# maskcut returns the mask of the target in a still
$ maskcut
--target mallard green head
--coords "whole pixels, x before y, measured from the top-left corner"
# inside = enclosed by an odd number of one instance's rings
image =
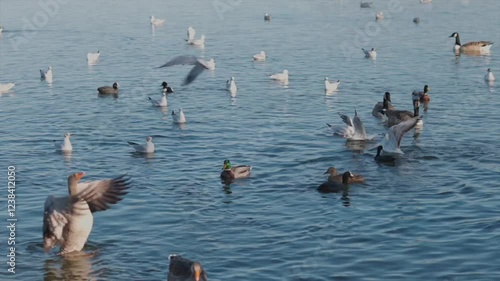
[[[226,170],[231,169],[232,167],[231,162],[228,160],[224,160],[224,162],[223,169]]]

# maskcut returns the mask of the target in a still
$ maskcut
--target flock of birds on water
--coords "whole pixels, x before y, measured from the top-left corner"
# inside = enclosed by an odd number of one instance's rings
[[[43,229],[44,251],[49,252],[53,247],[60,246],[60,255],[83,255],[82,250],[92,230],[94,212],[106,210],[121,200],[131,186],[131,178],[125,175],[116,178],[84,182],[79,181],[86,173],[80,172],[68,176],[68,195],[61,197],[47,196],[44,208]],[[400,146],[403,135],[414,128],[416,137],[423,126],[423,120],[419,109],[423,104],[425,112],[430,101],[430,87],[426,84],[422,91],[415,90],[411,95],[414,111],[397,110],[392,103],[390,92],[385,92],[381,102],[376,103],[372,111],[374,117],[385,118],[389,129],[378,146],[374,161],[394,166],[397,161],[397,155],[402,153]],[[207,281],[206,272],[199,262],[190,260],[177,255],[170,255],[168,281]],[[346,126],[342,127],[327,124],[335,134],[354,142],[368,142],[374,140],[375,135],[368,135],[355,108],[353,117],[339,113],[341,119]],[[317,188],[318,192],[327,193],[344,191],[352,184],[365,182],[363,176],[347,171],[339,174],[335,167],[329,167],[326,173],[329,179]],[[172,59],[158,68],[180,65],[192,65],[192,68],[184,80],[183,85],[191,84],[204,70],[215,70],[215,61],[211,59],[207,61],[194,56],[182,55]],[[490,53],[491,41],[478,41],[461,44],[459,33],[455,32],[449,36],[455,39],[453,50],[456,54],[481,55]],[[223,181],[229,183],[236,179],[245,178],[251,176],[252,166],[248,165],[233,166],[230,160],[225,159],[220,177]],[[149,154],[155,151],[153,137],[147,136],[145,145],[134,142],[127,142],[137,153]],[[153,106],[163,108],[167,106],[167,95],[175,92],[164,80],[161,86],[163,96],[158,100],[148,97]],[[189,26],[186,39],[187,44],[202,47],[205,42],[205,34],[197,39],[195,29]],[[64,153],[71,152],[73,148],[70,141],[71,133],[65,133],[63,141],[54,141],[56,150]],[[104,86],[97,88],[98,94],[105,96],[117,96],[119,92],[119,85],[117,81],[111,86]],[[325,95],[338,91],[340,81],[330,82],[326,76],[324,82]],[[238,91],[234,77],[230,77],[226,82],[226,90],[234,97]],[[181,124],[187,122],[181,107],[178,111],[172,111],[173,122]],[[286,84],[288,80],[288,72],[285,68],[282,73],[272,74],[269,78]],[[41,79],[51,83],[53,78],[52,67],[48,66],[47,70],[40,70]],[[87,53],[87,61],[89,65],[97,64],[101,52]],[[374,47],[367,50],[362,49],[365,57],[375,60],[378,55]],[[0,94],[8,92],[15,86],[15,82],[0,84]],[[254,61],[266,61],[266,53],[262,51],[252,56]],[[150,17],[151,26],[158,26],[164,24],[166,20]],[[490,68],[483,79],[491,84],[495,78]],[[360,8],[370,8],[373,2],[360,2]],[[381,21],[384,17],[383,13],[378,12],[374,18]],[[265,13],[264,21],[271,21],[271,15]],[[423,4],[432,2],[432,0],[419,0]],[[420,18],[413,18],[414,23],[420,23]],[[4,30],[0,25],[0,34]]]

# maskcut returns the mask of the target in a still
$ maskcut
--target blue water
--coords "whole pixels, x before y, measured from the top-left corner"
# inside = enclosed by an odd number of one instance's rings
[[[0,83],[17,80],[14,90],[0,95],[0,159],[5,171],[10,164],[16,166],[16,275],[7,273],[7,239],[2,244],[2,279],[43,280],[167,280],[169,255],[175,253],[202,263],[210,280],[500,280],[500,193],[498,184],[500,156],[500,101],[498,85],[486,85],[483,80],[487,67],[500,76],[500,25],[498,1],[437,1],[427,6],[416,1],[377,0],[372,9],[359,9],[359,1],[227,1],[61,1],[53,15],[48,15],[36,0],[0,1],[0,24],[6,28],[0,40]],[[94,227],[85,250],[98,253],[91,259],[64,260],[54,252],[44,254],[41,229],[44,201],[48,195],[66,195],[66,176],[79,171],[88,172],[84,180],[107,178],[126,173],[133,178],[133,187],[123,201],[104,212],[96,213]],[[424,115],[424,129],[417,139],[410,132],[402,141],[403,156],[395,167],[375,164],[372,144],[361,150],[354,148],[326,128],[325,123],[342,124],[338,112],[353,115],[355,107],[369,134],[379,135],[386,131],[380,120],[371,116],[371,110],[388,90],[397,109],[411,109],[410,93],[426,84],[431,87],[429,109]],[[350,187],[348,193],[322,195],[314,189],[326,179],[323,174],[330,165],[364,175],[367,183]],[[217,61],[215,71],[202,73],[192,85],[180,86],[190,66],[154,69],[176,55],[190,54]],[[486,40],[495,41],[489,56],[453,56],[453,39],[447,36],[459,31],[462,41]],[[253,166],[253,176],[226,186],[218,178],[224,159]],[[143,142],[148,135],[155,136],[156,151],[152,157],[136,157],[126,141]],[[160,98],[160,83],[166,79],[176,92],[169,96],[166,114],[151,105],[146,97]],[[189,25],[206,36],[205,49],[189,47],[183,42]],[[72,133],[73,153],[68,156],[54,152],[53,139],[61,140],[65,132]],[[119,98],[98,98],[96,88],[118,81],[121,86]],[[324,96],[323,77],[342,81],[338,93]],[[267,75],[289,69],[290,82],[287,87],[270,81]],[[169,112],[183,107],[188,122],[183,126],[173,124]],[[225,80],[234,75],[239,90],[235,99],[225,92]],[[39,80],[39,70],[51,65],[55,76],[52,84]],[[102,52],[98,65],[87,66],[86,52]],[[364,58],[360,48],[377,48],[378,58],[374,61]],[[148,17],[166,18],[166,25],[152,29]],[[250,57],[265,49],[268,61],[255,64]],[[387,19],[376,24],[374,14],[383,9]],[[7,178],[1,180],[3,202],[7,200]],[[2,203],[0,217],[6,226],[7,210]],[[262,20],[265,12],[273,16],[271,23]],[[418,26],[411,21],[416,15],[422,19]],[[6,227],[2,226],[1,237],[8,237]]]

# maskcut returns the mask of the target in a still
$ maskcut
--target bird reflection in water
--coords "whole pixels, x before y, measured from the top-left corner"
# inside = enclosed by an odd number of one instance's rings
[[[65,255],[64,257],[58,256],[53,259],[47,259],[44,264],[45,272],[44,277],[44,281],[65,280],[79,281],[98,280],[97,276],[93,276],[92,267],[92,259],[97,255],[98,251],[97,250],[90,253],[86,252],[80,252],[73,254]]]

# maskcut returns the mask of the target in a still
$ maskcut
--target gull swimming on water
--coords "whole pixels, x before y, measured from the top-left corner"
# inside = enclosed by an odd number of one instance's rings
[[[10,82],[12,83],[8,83],[2,84],[0,82],[0,93],[5,93],[9,91],[15,86],[15,82]]]
[[[164,64],[158,67],[159,68],[167,67],[177,65],[195,65],[184,80],[183,85],[191,84],[205,69],[209,69],[210,67],[205,60],[197,58],[198,57],[187,55],[182,55],[176,57]]]
[[[156,16],[152,15],[150,18],[150,21],[153,26],[157,26],[162,25],[165,21],[165,19],[158,19],[154,17]]]
[[[80,179],[86,174],[82,172],[73,174],[68,177],[68,195],[61,197],[48,196],[44,205],[43,229],[44,251],[46,252],[60,244],[60,254],[63,255],[82,250],[92,230],[93,222],[93,213],[109,209],[111,204],[115,204],[122,200],[122,197],[128,193],[127,189],[131,187],[130,179],[124,175],[116,178],[79,183]]]
[[[209,70],[215,70],[215,62],[213,58],[209,59],[211,60],[205,61],[208,71]]]
[[[347,127],[336,131],[336,133],[349,140],[356,141],[361,141],[370,140],[374,138],[374,136],[367,136],[363,123],[359,117],[355,108],[355,115],[352,119],[348,116],[343,114],[338,113],[342,120],[347,126]],[[326,124],[330,127],[334,127],[328,124]]]
[[[190,41],[187,42],[191,45],[202,47],[203,47],[205,42],[205,37],[206,39],[205,35],[201,35],[200,39],[194,39],[194,38]]]
[[[69,133],[65,133],[64,136],[64,140],[62,141],[58,141],[54,140],[54,146],[55,146],[57,151],[68,152],[72,151],[72,145],[70,141],[70,138],[71,134]]]
[[[187,31],[187,39],[184,39],[189,43],[194,39],[196,32],[194,28],[190,27],[189,27]]]
[[[269,76],[270,78],[271,79],[284,82],[288,81],[288,70],[284,69],[282,73],[280,73],[274,74]]]
[[[50,83],[51,82],[52,82],[53,75],[51,66],[48,66],[47,72],[40,69],[40,72],[41,80],[45,80]]]
[[[186,119],[182,108],[180,108],[177,112],[173,111],[172,110],[172,114],[173,122],[179,124],[186,123]]]
[[[260,52],[260,53],[253,55],[253,60],[258,61],[265,61],[266,59],[266,53],[263,51]]]
[[[133,142],[128,141],[128,144],[134,148],[138,153],[153,153],[155,150],[155,146],[152,141],[153,139],[153,137],[149,136],[146,139],[146,143],[147,144],[143,145]]]
[[[325,93],[329,93],[337,91],[340,84],[340,80],[338,80],[335,82],[330,82],[326,76],[324,80],[324,85]]]
[[[365,56],[365,58],[369,58],[376,59],[377,55],[376,49],[375,48],[371,48],[371,50],[365,50],[363,47],[362,50],[364,52]]]
[[[490,68],[487,69],[487,74],[485,75],[484,80],[488,82],[492,82],[495,81],[495,77],[494,77],[493,73],[492,73]]]
[[[231,77],[230,79],[226,81],[226,90],[230,92],[233,97],[235,96],[237,91],[237,87],[235,82],[234,77]]]
[[[150,97],[148,97],[149,101],[151,102],[153,106],[160,107],[166,107],[168,105],[167,100],[167,96],[166,98],[167,93],[165,92],[162,93],[162,98],[159,100],[154,100]]]

